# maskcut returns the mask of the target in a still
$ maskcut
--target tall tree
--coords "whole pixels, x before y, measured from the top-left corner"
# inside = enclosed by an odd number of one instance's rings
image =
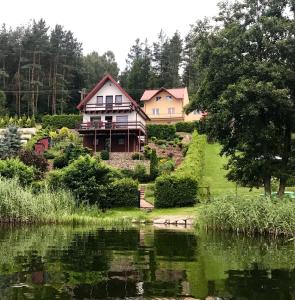
[[[246,186],[253,187],[263,184],[267,195],[271,194],[271,178],[276,177],[280,180],[279,195],[283,195],[287,180],[294,171],[294,142],[291,135],[295,122],[295,68],[294,59],[295,55],[294,38],[295,33],[294,16],[289,11],[294,8],[294,3],[290,0],[283,1],[273,0],[266,1],[250,0],[230,4],[225,3],[221,4],[216,28],[203,43],[199,58],[205,71],[204,79],[200,85],[197,95],[188,110],[200,109],[208,112],[207,121],[207,132],[222,144],[222,153],[230,156],[228,177]]]

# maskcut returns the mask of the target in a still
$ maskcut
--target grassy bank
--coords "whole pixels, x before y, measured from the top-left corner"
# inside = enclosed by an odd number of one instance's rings
[[[209,203],[203,205],[198,208],[197,219],[199,226],[216,231],[231,231],[239,233],[252,234],[268,234],[276,237],[277,235],[294,236],[295,234],[295,220],[294,216],[295,212],[295,202],[287,199],[276,201],[270,199],[258,197],[228,197],[224,198],[220,198]]]
[[[254,189],[251,191],[247,188],[238,186],[233,182],[227,180],[226,175],[227,172],[224,168],[228,160],[225,156],[221,156],[219,155],[221,147],[218,143],[210,144],[206,143],[205,148],[204,168],[202,182],[202,186],[210,186],[210,192],[213,197],[217,196],[234,195],[244,196],[249,195],[258,195],[263,193],[262,189]]]

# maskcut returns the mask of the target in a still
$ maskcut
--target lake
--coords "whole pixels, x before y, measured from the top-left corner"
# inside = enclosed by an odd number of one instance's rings
[[[279,241],[263,238],[252,238],[234,235],[197,233],[193,230],[171,230],[156,228],[149,226],[115,230],[100,229],[85,227],[39,226],[37,227],[1,227],[0,232],[0,299],[153,299],[266,299],[295,299],[295,247],[293,242]]]

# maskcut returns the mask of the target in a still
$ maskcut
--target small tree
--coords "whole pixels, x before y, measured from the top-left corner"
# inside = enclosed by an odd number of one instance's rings
[[[0,141],[0,158],[3,159],[16,156],[21,147],[21,137],[19,131],[18,133],[18,128],[12,125],[7,128],[2,139]]]
[[[159,171],[158,166],[158,158],[156,152],[155,148],[154,150],[153,148],[151,153],[150,160],[150,173],[151,179],[155,179],[158,175]]]

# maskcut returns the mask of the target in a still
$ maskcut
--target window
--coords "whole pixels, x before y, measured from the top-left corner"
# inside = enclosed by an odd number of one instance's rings
[[[116,126],[117,128],[120,127],[118,128],[122,127],[126,127],[128,124],[128,115],[123,115],[125,116],[117,116],[116,118],[117,126]]]
[[[168,109],[168,114],[171,114],[169,115],[174,114],[175,114],[175,108],[173,107],[169,108]]]
[[[161,96],[156,96],[156,101],[159,101],[161,98]]]
[[[168,100],[172,100],[172,96],[171,95],[167,95],[166,98]]]
[[[98,106],[102,106],[103,104],[103,96],[97,96],[97,104]]]
[[[118,141],[118,145],[124,145],[125,143],[125,138],[119,138]]]
[[[115,104],[120,105],[122,104],[122,95],[116,95],[115,98]]]
[[[153,108],[152,110],[152,114],[155,115],[159,115],[159,108]]]

